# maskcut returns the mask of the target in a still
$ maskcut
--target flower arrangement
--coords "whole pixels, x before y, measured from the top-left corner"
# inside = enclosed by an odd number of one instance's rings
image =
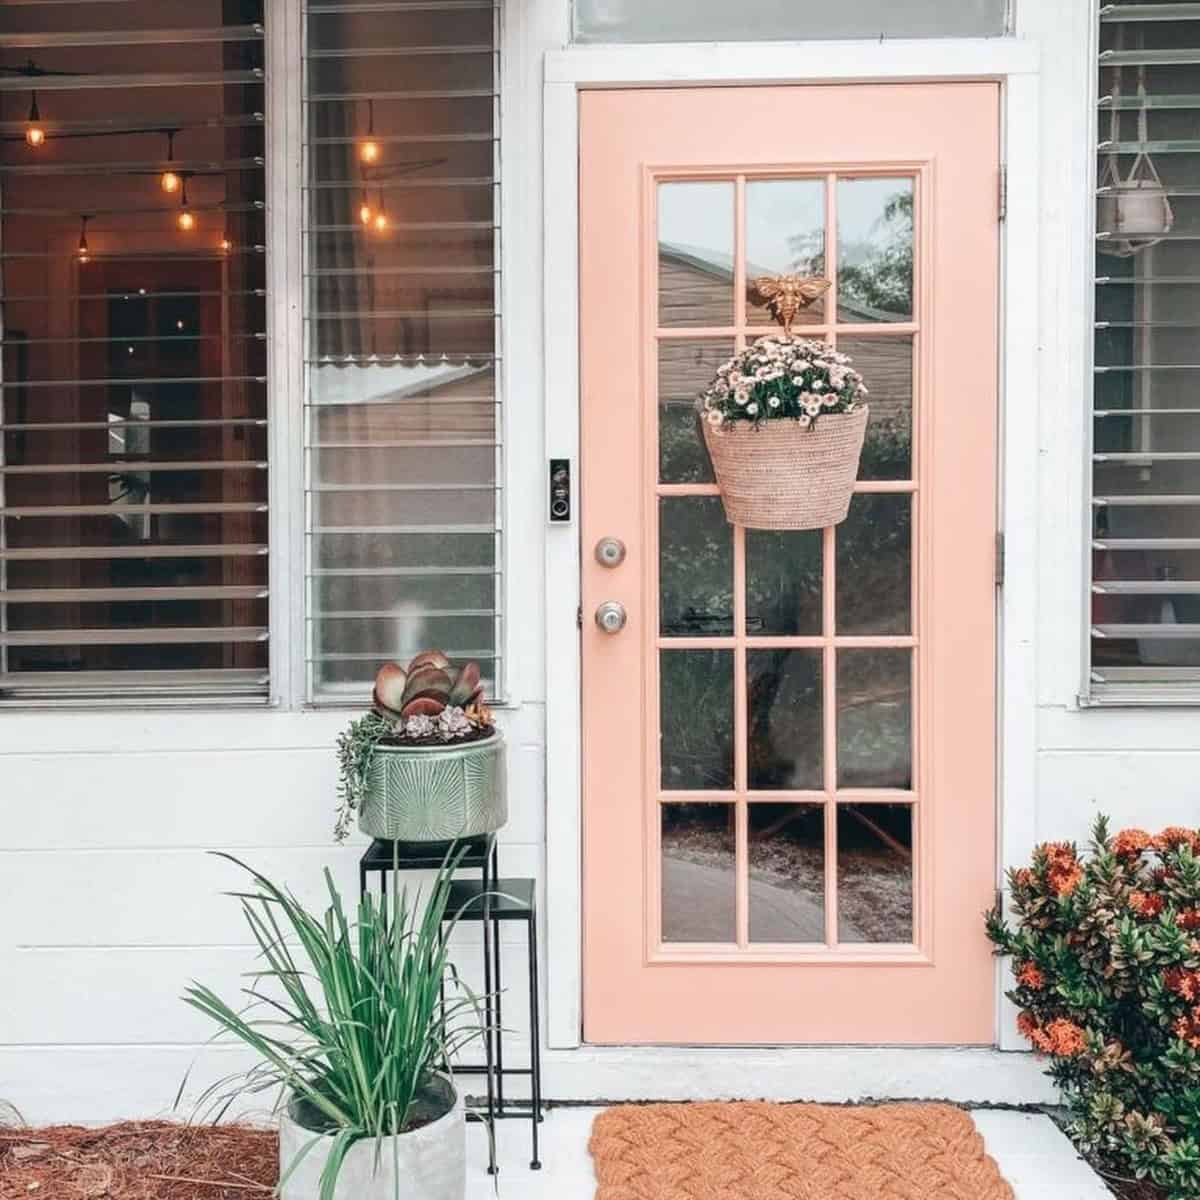
[[[853,413],[869,394],[861,375],[850,366],[850,358],[825,343],[782,334],[763,337],[720,366],[712,384],[700,396],[701,417],[714,428],[745,421],[757,426],[768,420],[791,418],[803,428],[814,427],[822,415]]]
[[[338,804],[335,838],[344,840],[366,795],[368,776],[377,748],[382,745],[417,747],[455,744],[487,738],[494,733],[494,717],[484,701],[479,665],[470,661],[455,669],[446,655],[435,649],[417,654],[406,667],[394,662],[385,663],[377,673],[373,693],[373,709],[350,724],[337,740],[339,771]]]
[[[1036,848],[1031,865],[1008,872],[1016,927],[1012,928],[996,910],[987,917],[987,933],[1000,954],[1012,956],[1016,986],[1007,994],[1021,1010],[1017,1026],[1037,1051],[1050,1059],[1049,1073],[1063,1090],[1073,1114],[1069,1131],[1086,1153],[1156,1183],[1174,1200],[1200,1195],[1200,831],[1171,827],[1154,836],[1140,829],[1127,829],[1110,838],[1104,818],[1096,822],[1089,853],[1084,857],[1069,843],[1048,843]]]

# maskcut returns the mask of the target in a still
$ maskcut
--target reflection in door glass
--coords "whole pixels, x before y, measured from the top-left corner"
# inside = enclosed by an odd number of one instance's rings
[[[727,650],[667,650],[660,652],[660,702],[661,786],[663,790],[730,790],[733,786],[733,654]],[[636,680],[630,680],[631,689],[638,687]]]
[[[661,183],[658,188],[659,324],[666,327],[730,325],[733,319],[734,204],[734,185],[732,181]]]
[[[912,335],[900,336],[838,337],[838,349],[850,356],[856,369],[862,374],[869,393],[870,415],[858,477],[865,480],[901,480],[910,478],[912,469],[913,347]]]
[[[732,527],[727,523],[720,498],[711,496],[662,497],[659,502],[660,626],[663,637],[694,637],[727,635],[732,633]]]
[[[842,649],[837,652],[837,725],[838,787],[845,788],[912,788],[912,651],[905,649]]]
[[[747,704],[749,788],[757,790],[820,790],[823,782],[822,653],[819,649],[766,649],[747,652]]]
[[[735,812],[732,804],[665,804],[661,806],[661,901],[662,941],[667,942],[707,942],[730,943],[735,942]]]
[[[910,321],[913,313],[913,182],[911,178],[858,178],[838,181],[838,320],[847,323]]]
[[[699,340],[664,340],[659,343],[658,400],[659,478],[662,483],[710,482],[714,479],[710,459],[702,438],[696,406],[697,396],[709,386],[719,366],[733,356],[734,344],[731,338]]]
[[[824,809],[819,805],[757,803],[749,805],[749,937],[753,943],[824,943],[825,890],[824,885]]]
[[[911,611],[911,494],[882,494],[854,495],[846,521],[836,528],[836,568],[837,590],[836,625],[838,635],[907,635],[910,631]]]
[[[772,635],[820,635],[822,627],[822,535],[820,530],[792,531],[763,531],[746,529],[745,535],[746,577],[746,632],[749,637]]]
[[[913,941],[913,849],[912,810],[908,805],[839,805],[837,830],[838,938],[842,943],[887,942],[909,943]]]
[[[745,192],[746,220],[746,274],[748,283],[747,322],[756,325],[774,325],[774,319],[761,304],[761,299],[754,290],[752,281],[758,276],[796,273],[806,276],[825,276],[825,183],[818,178],[747,181]],[[796,325],[819,324],[824,318],[824,300],[819,298],[796,317]]]

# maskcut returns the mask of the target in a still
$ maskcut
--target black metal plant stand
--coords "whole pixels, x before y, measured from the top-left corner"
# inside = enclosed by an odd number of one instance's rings
[[[487,1124],[489,1133],[489,1173],[496,1174],[495,1120],[527,1115],[504,1099],[505,1076],[529,1076],[532,1100],[528,1114],[532,1133],[531,1169],[540,1169],[538,1123],[542,1120],[536,905],[536,893],[533,879],[499,879],[497,842],[495,833],[453,842],[428,843],[373,841],[360,859],[360,891],[366,895],[372,873],[378,873],[382,898],[387,898],[388,874],[393,870],[438,870],[452,855],[459,854],[456,871],[480,870],[479,880],[457,879],[452,882],[445,920],[480,921],[482,928],[484,979],[485,1063],[454,1067],[457,1074],[483,1074],[486,1080],[486,1108],[468,1111],[467,1118]],[[505,1067],[502,1016],[502,973],[500,949],[500,923],[515,920],[526,921],[529,974],[530,1059],[528,1068]]]

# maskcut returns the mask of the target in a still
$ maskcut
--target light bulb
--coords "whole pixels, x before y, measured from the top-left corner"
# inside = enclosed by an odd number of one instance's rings
[[[223,237],[220,243],[220,247],[223,252],[229,252],[232,248],[232,241],[227,237]]]
[[[160,183],[161,187],[164,192],[172,194],[180,190],[181,185],[181,180],[178,174],[170,170],[163,172],[160,178]]]
[[[359,208],[359,218],[361,223],[366,226],[372,224],[374,213],[369,203],[364,199]]]
[[[374,216],[373,224],[376,231],[381,233],[387,231],[389,222],[386,213],[381,211]]]
[[[189,209],[183,208],[178,215],[177,220],[178,227],[181,231],[190,232],[195,228],[196,222],[195,217]]]
[[[81,219],[80,235],[77,248],[77,256],[79,263],[86,264],[89,260],[90,256],[89,247],[87,239],[87,225],[88,217],[84,215]]]
[[[38,148],[45,144],[46,132],[41,123],[40,112],[38,106],[36,92],[32,92],[31,97],[31,104],[25,136],[26,143],[32,148]]]
[[[369,138],[360,144],[359,154],[361,162],[365,164],[372,164],[377,163],[381,155],[381,148],[379,143],[373,139]]]

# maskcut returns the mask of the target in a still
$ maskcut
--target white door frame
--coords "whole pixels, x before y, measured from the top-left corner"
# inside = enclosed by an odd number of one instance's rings
[[[1036,783],[1035,599],[1038,372],[1038,309],[1034,282],[1038,277],[1039,53],[1037,43],[1018,38],[859,42],[581,46],[546,53],[544,81],[544,414],[547,457],[569,458],[579,479],[578,92],[590,88],[851,82],[992,80],[1002,83],[1002,160],[1007,178],[1007,210],[1001,240],[1000,527],[1008,542],[1006,577],[998,612],[998,885],[1002,865],[1023,858],[1034,839]],[[546,530],[546,669],[554,674],[546,711],[547,779],[546,850],[547,1025],[549,1046],[565,1050],[581,1045],[582,930],[581,921],[581,842],[580,549],[578,523]],[[1014,1048],[1021,1044],[1004,1035],[1011,1021],[1010,1006],[998,1004],[997,1040]]]

